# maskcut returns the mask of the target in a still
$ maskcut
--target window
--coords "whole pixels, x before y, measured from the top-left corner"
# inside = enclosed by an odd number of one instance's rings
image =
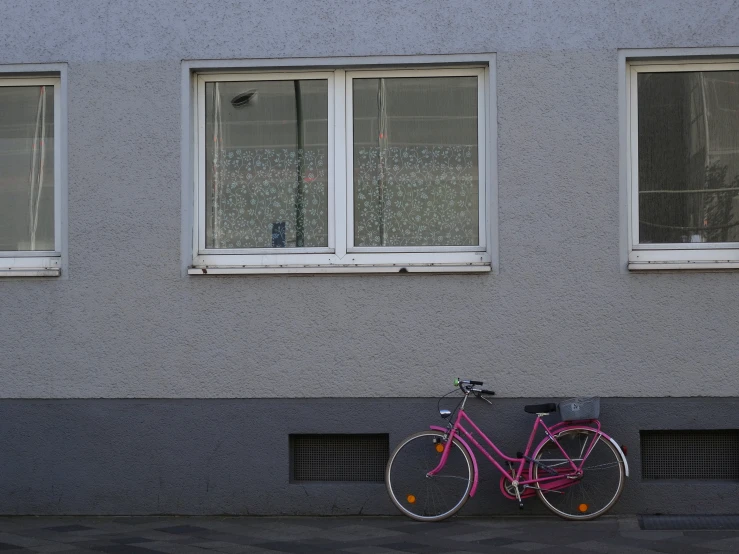
[[[693,63],[631,63],[628,72],[629,85],[628,110],[630,221],[629,269],[718,268],[739,268],[739,63],[719,62]]]
[[[486,211],[488,194],[486,141],[487,67],[444,68],[328,70],[282,72],[198,74],[196,80],[194,259],[190,274],[351,271],[366,272],[413,271],[489,271],[491,266]]]
[[[60,132],[60,112],[59,108],[60,78],[12,78],[0,76],[0,276],[57,276],[60,272],[60,168],[59,138]]]

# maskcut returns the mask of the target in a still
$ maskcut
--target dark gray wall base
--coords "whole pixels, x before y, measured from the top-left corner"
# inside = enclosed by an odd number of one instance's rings
[[[396,513],[387,497],[383,484],[343,483],[290,484],[288,434],[293,433],[389,433],[391,449],[408,434],[442,422],[436,412],[436,399],[287,399],[263,400],[167,399],[0,400],[0,444],[0,514],[309,514],[332,515]],[[602,428],[628,447],[631,476],[615,513],[735,513],[739,487],[738,482],[643,482],[640,475],[639,429],[729,429],[739,427],[739,398],[614,398],[602,400]],[[533,417],[523,412],[522,405],[549,399],[496,399],[492,407],[476,400],[468,412],[511,454],[524,447]],[[476,497],[467,504],[462,514],[519,514],[516,503],[503,499],[499,493],[498,476],[482,458],[482,482]],[[536,498],[526,502],[525,514],[547,513]]]

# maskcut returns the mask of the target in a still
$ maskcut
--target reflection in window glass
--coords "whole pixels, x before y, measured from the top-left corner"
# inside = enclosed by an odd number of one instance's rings
[[[739,71],[709,71],[705,72],[680,72],[638,73],[639,243],[670,243],[739,242]]]
[[[258,248],[319,247],[328,245],[328,84],[326,80],[207,82],[205,92],[206,247],[211,248]]]
[[[0,86],[0,251],[53,251],[55,247],[54,240],[54,119],[53,86]]]
[[[453,77],[353,79],[353,138],[354,246],[406,246],[479,245],[478,85],[476,77]]]

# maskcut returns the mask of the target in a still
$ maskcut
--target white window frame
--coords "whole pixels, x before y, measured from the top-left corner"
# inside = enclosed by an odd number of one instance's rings
[[[492,199],[490,177],[490,115],[495,113],[489,84],[490,70],[488,64],[476,63],[457,67],[399,66],[379,68],[336,67],[288,70],[280,68],[214,72],[193,72],[193,185],[194,210],[192,220],[192,263],[187,272],[192,275],[244,273],[322,273],[345,272],[371,273],[398,272],[488,272],[492,268],[490,207]],[[353,247],[352,114],[352,79],[380,77],[428,77],[433,76],[475,76],[478,81],[479,244],[474,246],[384,247]],[[269,248],[214,250],[205,247],[205,184],[205,83],[211,81],[327,79],[329,88],[328,203],[328,248]]]
[[[54,244],[54,251],[0,251],[0,277],[55,277],[61,275],[63,244],[63,203],[64,191],[62,163],[65,150],[63,127],[65,116],[63,97],[62,76],[16,75],[13,67],[5,66],[0,71],[0,87],[44,86],[54,86]]]
[[[628,219],[628,270],[721,269],[739,269],[739,242],[713,243],[685,243],[639,244],[639,193],[638,170],[638,113],[637,78],[639,73],[650,72],[739,71],[739,62],[728,61],[724,59],[706,60],[672,59],[632,60],[626,62],[626,110],[627,162],[626,166]]]

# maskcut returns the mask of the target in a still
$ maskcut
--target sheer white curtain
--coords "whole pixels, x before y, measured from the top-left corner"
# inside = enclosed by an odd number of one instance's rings
[[[54,245],[54,123],[53,86],[0,86],[0,251],[54,251]]]
[[[221,191],[223,186],[222,177],[225,154],[225,149],[223,141],[223,132],[222,109],[220,89],[220,83],[215,83],[213,87],[212,134],[212,196],[211,211],[210,215],[211,223],[210,229],[213,243],[213,248],[221,248],[221,209],[220,205],[221,195]]]
[[[46,155],[46,146],[45,135],[47,115],[46,92],[46,87],[41,85],[40,90],[33,140],[31,166],[29,178],[29,222],[30,250],[36,250],[36,237],[38,226],[39,209],[44,183],[44,171]]]

